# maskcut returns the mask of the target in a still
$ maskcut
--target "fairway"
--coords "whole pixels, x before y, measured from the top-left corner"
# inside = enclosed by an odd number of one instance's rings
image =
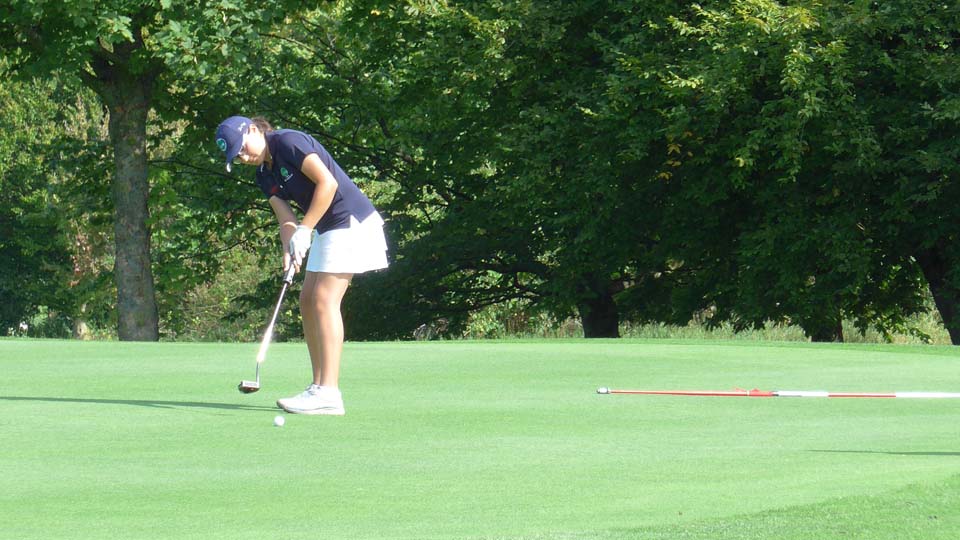
[[[725,390],[741,388],[848,391],[960,391],[960,349],[945,347],[870,346],[732,342],[591,340],[387,343],[346,343],[341,381],[347,413],[341,418],[286,415],[286,426],[274,428],[275,400],[298,392],[309,382],[305,344],[273,344],[262,370],[262,391],[245,396],[236,390],[239,380],[252,378],[257,344],[138,343],[0,340],[0,363],[5,377],[0,389],[0,537],[14,539],[529,539],[550,540],[682,538],[960,538],[960,400],[745,398],[597,395],[596,387]]]

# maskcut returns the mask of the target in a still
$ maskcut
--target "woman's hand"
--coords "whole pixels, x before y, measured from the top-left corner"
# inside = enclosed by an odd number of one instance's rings
[[[302,264],[303,259],[309,249],[312,242],[313,233],[313,229],[299,224],[291,237],[289,243],[289,254],[293,259],[294,264],[299,268]]]

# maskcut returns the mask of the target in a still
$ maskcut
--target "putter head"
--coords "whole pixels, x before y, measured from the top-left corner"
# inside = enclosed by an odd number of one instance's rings
[[[260,385],[258,381],[249,381],[243,380],[238,386],[239,391],[247,394],[256,392],[260,389]]]

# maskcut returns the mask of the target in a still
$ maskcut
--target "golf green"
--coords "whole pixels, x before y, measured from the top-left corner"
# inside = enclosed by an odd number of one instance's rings
[[[960,538],[960,399],[865,399],[704,397],[597,395],[596,388],[649,389],[891,391],[960,391],[960,350],[948,347],[862,346],[732,342],[593,340],[481,341],[405,343],[347,343],[341,381],[347,413],[344,417],[286,416],[286,426],[274,427],[275,399],[299,393],[310,380],[304,344],[273,344],[262,369],[262,391],[247,395],[237,392],[237,382],[253,378],[256,344],[140,343],[0,340],[0,409],[0,537],[15,539],[422,539],[875,538]]]

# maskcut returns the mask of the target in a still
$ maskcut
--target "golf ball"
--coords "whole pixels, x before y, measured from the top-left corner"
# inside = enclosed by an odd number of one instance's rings
[[[280,427],[281,427],[285,424],[285,420],[284,416],[280,415],[279,415],[274,418],[273,422],[275,426]]]

